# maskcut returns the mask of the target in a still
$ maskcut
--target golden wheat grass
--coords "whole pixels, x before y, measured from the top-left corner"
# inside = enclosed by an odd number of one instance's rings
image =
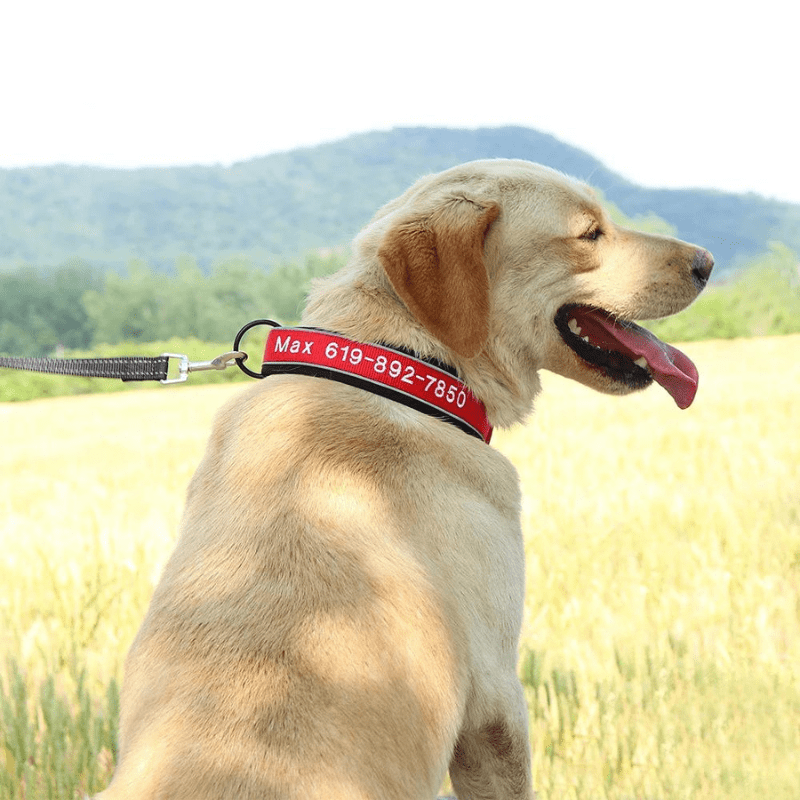
[[[702,373],[696,404],[681,413],[658,388],[627,398],[605,397],[548,374],[534,415],[526,426],[496,434],[494,445],[507,454],[521,473],[528,584],[520,669],[529,698],[535,784],[540,798],[619,798],[625,800],[796,798],[800,795],[800,410],[800,336],[687,344]],[[69,398],[0,405],[0,671],[6,708],[0,782],[10,797],[75,796],[40,786],[32,793],[34,763],[23,776],[9,732],[26,706],[35,739],[48,740],[43,698],[61,697],[76,707],[94,698],[97,715],[110,714],[107,688],[120,678],[122,661],[174,539],[185,488],[201,454],[215,409],[239,387],[210,386]],[[93,761],[98,783],[111,768],[107,743]],[[29,692],[16,706],[8,701],[15,677]],[[87,787],[87,779],[66,776],[60,786]]]

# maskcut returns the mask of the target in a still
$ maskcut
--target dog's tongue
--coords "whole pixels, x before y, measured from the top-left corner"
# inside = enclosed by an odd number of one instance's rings
[[[621,352],[635,361],[643,357],[653,378],[672,396],[679,408],[684,409],[689,407],[693,401],[697,390],[699,375],[694,363],[681,351],[662,341],[649,331],[633,323],[615,320],[603,311],[587,308],[575,309],[578,313],[582,336],[588,336],[591,344],[609,350]]]

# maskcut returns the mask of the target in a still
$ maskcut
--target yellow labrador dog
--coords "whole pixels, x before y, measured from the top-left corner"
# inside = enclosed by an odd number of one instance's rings
[[[359,386],[308,374],[279,374],[260,382],[221,410],[203,460],[191,483],[180,537],[128,657],[123,691],[118,767],[103,800],[430,800],[448,770],[459,799],[532,799],[526,704],[515,670],[525,582],[517,473],[492,446],[452,421]],[[714,261],[707,251],[674,239],[634,232],[613,224],[589,188],[553,170],[524,161],[494,160],[469,163],[423,179],[379,211],[355,241],[349,265],[314,286],[301,323],[347,337],[348,357],[341,340],[326,346],[327,357],[367,362],[370,343],[413,355],[411,378],[459,409],[470,396],[494,426],[510,426],[526,417],[539,389],[538,370],[549,369],[604,392],[623,394],[658,381],[683,408],[692,401],[698,375],[687,358],[630,321],[673,314],[690,304],[707,282]],[[298,329],[283,329],[277,351],[312,350]],[[428,366],[455,374],[453,386],[425,373]],[[370,370],[388,372],[395,363],[373,354]]]

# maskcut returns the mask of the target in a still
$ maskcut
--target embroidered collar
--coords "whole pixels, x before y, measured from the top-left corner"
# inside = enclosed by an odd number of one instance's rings
[[[489,444],[492,432],[483,403],[456,377],[455,369],[432,359],[425,359],[396,346],[360,343],[340,335],[319,329],[302,327],[292,328],[275,327],[268,335],[261,372],[264,377],[277,374],[301,374],[330,379],[363,389],[403,404],[421,412],[450,423]]]

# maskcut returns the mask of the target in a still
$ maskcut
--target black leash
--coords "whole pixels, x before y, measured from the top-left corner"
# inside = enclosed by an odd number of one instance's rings
[[[169,357],[165,354],[157,357],[126,357],[65,359],[51,358],[28,358],[0,357],[0,367],[54,374],[88,377],[115,378],[126,381],[166,380],[169,366]]]
[[[244,334],[252,328],[261,325],[281,327],[276,321],[259,319],[251,322],[240,329],[235,338],[232,351],[227,352],[209,361],[191,362],[186,354],[164,353],[154,357],[134,356],[99,358],[0,357],[0,368],[4,368],[81,377],[119,379],[124,382],[156,380],[163,384],[173,384],[186,381],[190,372],[213,370],[223,370],[234,362],[246,374],[257,379],[264,376],[249,370],[244,364],[248,357],[246,352],[239,349]],[[168,377],[171,358],[177,360],[178,376],[172,378]]]
[[[211,361],[191,362],[186,354],[163,353],[156,357],[134,356],[99,358],[34,358],[0,357],[0,367],[45,373],[84,377],[120,379],[125,382],[138,381],[158,381],[163,384],[172,384],[186,381],[190,372],[208,370],[222,370],[234,362],[241,366],[248,356],[245,352],[236,350],[221,355]],[[173,378],[168,377],[170,359],[178,359],[178,376]]]

